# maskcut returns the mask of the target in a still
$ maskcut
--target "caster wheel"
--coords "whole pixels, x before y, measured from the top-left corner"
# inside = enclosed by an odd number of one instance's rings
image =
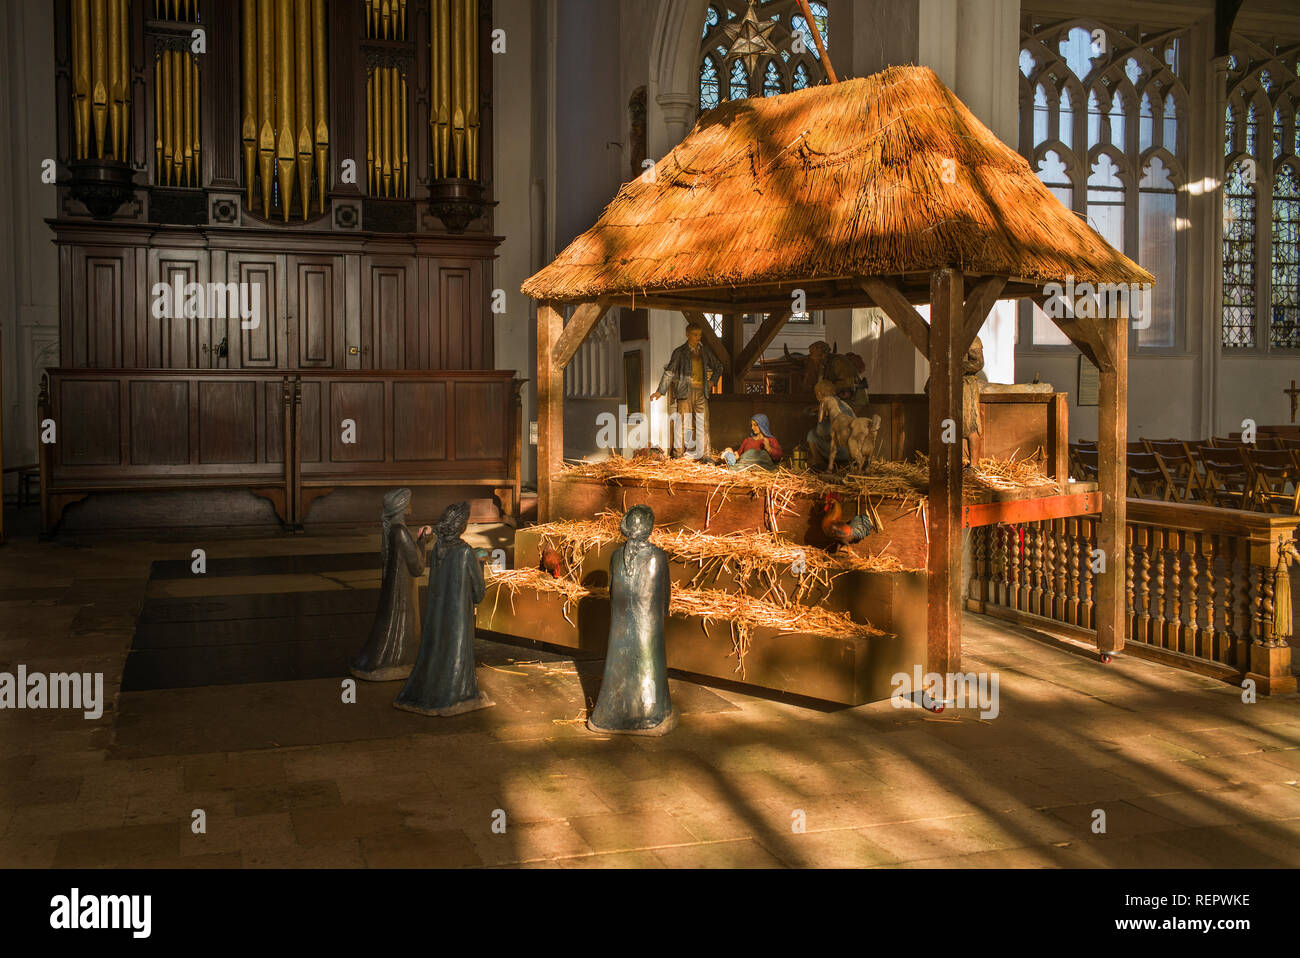
[[[1111,663],[1112,659],[1111,655],[1106,653],[1102,653],[1100,657],[1101,664],[1107,664]]]

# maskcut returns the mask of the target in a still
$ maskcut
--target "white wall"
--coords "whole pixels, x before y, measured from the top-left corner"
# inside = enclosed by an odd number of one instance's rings
[[[56,186],[40,182],[41,162],[56,155],[52,5],[13,0],[0,0],[0,75],[7,81],[0,95],[0,128],[10,131],[7,145],[0,153],[0,273],[0,376],[4,377],[0,413],[3,418],[3,459],[6,466],[37,461],[36,401],[41,367],[58,366],[58,298],[59,284],[56,249],[45,219],[56,215]]]

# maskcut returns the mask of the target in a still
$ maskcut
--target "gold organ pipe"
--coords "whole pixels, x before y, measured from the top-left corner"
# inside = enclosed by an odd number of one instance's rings
[[[293,19],[293,0],[277,0],[276,37],[277,54],[275,63],[277,116],[276,123],[276,157],[278,169],[278,183],[283,219],[287,223],[293,194],[295,163],[295,153],[293,123],[294,86],[293,61],[294,54]]]
[[[434,147],[435,176],[447,177],[450,139],[451,105],[451,47],[450,0],[436,0],[437,8],[432,43],[434,51],[432,118],[435,126]]]
[[[170,50],[164,50],[160,53],[162,102],[161,106],[163,130],[163,158],[162,183],[170,186],[173,164],[174,135],[173,130],[173,112],[171,108],[171,71],[172,59]]]
[[[163,158],[164,140],[163,136],[164,96],[164,86],[162,78],[162,66],[163,56],[161,52],[155,61],[154,91],[155,95],[154,126],[155,130],[155,164],[154,171],[155,183],[164,183],[164,167]]]
[[[464,175],[471,179],[477,179],[478,161],[479,114],[478,61],[478,24],[476,0],[463,0],[465,8],[464,36],[465,56],[466,134],[466,166]]]
[[[107,50],[106,55],[108,63],[109,123],[112,147],[110,154],[113,158],[119,158],[122,129],[121,103],[125,89],[122,75],[120,10],[123,0],[108,0],[106,24],[107,30]]]
[[[88,142],[90,134],[90,50],[89,46],[90,28],[89,0],[73,0],[72,15],[74,118],[75,158],[82,159],[88,157]]]
[[[464,4],[459,0],[451,0],[452,50],[451,119],[454,177],[460,177],[465,153],[466,109],[466,96],[464,50],[462,36],[465,28],[464,17]]]
[[[108,102],[107,59],[106,0],[92,0],[91,17],[92,26],[91,41],[93,52],[91,66],[91,96],[93,120],[99,158],[104,158],[105,135],[108,122]]]
[[[325,210],[325,193],[329,182],[328,169],[328,155],[329,139],[327,99],[328,88],[327,65],[328,52],[326,42],[325,13],[325,0],[313,0],[312,13],[312,43],[314,74],[313,80],[314,98],[314,132],[319,212],[323,214]],[[308,210],[304,203],[304,219]]]
[[[393,122],[392,111],[392,67],[383,67],[381,71],[382,80],[381,91],[382,111],[381,115],[382,131],[381,138],[383,158],[383,191],[386,196],[392,196],[392,180],[393,172],[392,165],[393,153],[392,146]]]
[[[367,194],[374,195],[375,126],[375,118],[376,114],[374,93],[376,76],[373,70],[367,77],[366,97],[367,115]]]
[[[121,25],[119,32],[120,52],[119,58],[121,73],[120,85],[121,93],[121,104],[120,111],[122,135],[120,143],[116,144],[118,151],[118,158],[124,162],[128,161],[127,145],[130,139],[131,87],[130,28],[130,0],[119,0]]]
[[[310,195],[313,145],[312,120],[312,55],[311,0],[296,0],[296,21],[295,44],[296,51],[297,158],[302,210],[305,219],[310,207]]]
[[[264,218],[269,218],[274,166],[275,139],[273,114],[274,104],[274,66],[273,53],[274,39],[273,0],[258,0],[258,24],[259,154]]]
[[[242,9],[242,122],[241,133],[247,194],[247,208],[253,209],[258,133],[256,110],[257,90],[257,62],[255,57],[257,33],[256,27],[257,15],[257,0],[243,0]]]
[[[408,146],[407,79],[406,75],[400,75],[400,105],[398,110],[400,137],[400,178],[399,195],[404,197],[408,196],[408,175],[409,165]]]
[[[184,143],[186,136],[184,110],[184,55],[181,51],[173,50],[171,68],[172,77],[171,100],[173,120],[172,164],[173,168],[172,180],[175,185],[182,185],[184,170]]]

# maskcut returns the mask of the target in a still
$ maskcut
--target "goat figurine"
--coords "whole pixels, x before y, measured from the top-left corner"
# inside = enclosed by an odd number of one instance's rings
[[[869,418],[852,416],[841,411],[837,397],[833,394],[825,394],[820,397],[818,423],[830,419],[830,432],[828,466],[833,472],[838,450],[842,446],[848,449],[850,461],[858,473],[863,472],[867,460],[875,447],[882,418],[877,414]]]

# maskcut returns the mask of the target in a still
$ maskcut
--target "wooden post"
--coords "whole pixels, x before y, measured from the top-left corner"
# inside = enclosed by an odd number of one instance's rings
[[[962,363],[967,345],[963,343],[964,279],[961,272],[945,268],[931,274],[931,309],[929,333],[930,380],[929,385],[929,497],[926,509],[929,539],[927,589],[927,671],[942,674],[958,671],[961,660],[962,499]]]
[[[736,360],[744,348],[744,314],[730,313],[723,316],[723,344],[727,349],[731,360],[726,371],[724,382],[724,391],[733,395],[743,395],[745,391],[743,376],[736,376]]]
[[[1123,312],[1119,318],[1095,320],[1107,357],[1103,359],[1100,370],[1100,396],[1098,437],[1099,487],[1103,497],[1102,511],[1097,524],[1097,547],[1105,556],[1105,571],[1096,575],[1095,625],[1098,651],[1104,654],[1118,653],[1124,648],[1126,618],[1125,601],[1127,469],[1127,390],[1128,320]]]
[[[564,447],[563,426],[563,367],[553,361],[552,353],[564,330],[564,315],[557,306],[549,302],[540,302],[537,308],[537,411],[538,435],[536,459],[538,500],[538,522],[547,522],[551,517],[551,475],[562,464]]]

